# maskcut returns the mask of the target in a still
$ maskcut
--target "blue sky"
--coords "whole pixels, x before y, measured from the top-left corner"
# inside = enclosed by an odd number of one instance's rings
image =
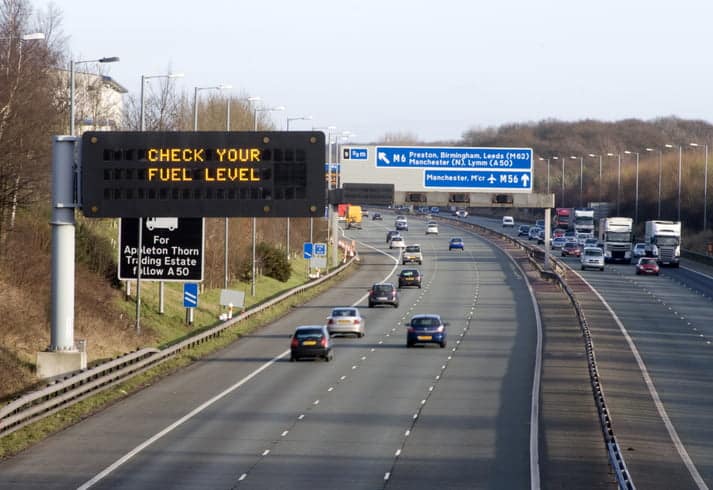
[[[686,0],[674,2],[634,0],[599,0],[595,2],[556,0],[439,0],[341,0],[133,1],[63,0],[57,4],[63,15],[63,27],[75,60],[120,55],[121,62],[110,65],[108,73],[133,93],[138,93],[141,74],[164,73],[168,66],[185,75],[178,86],[192,93],[194,86],[232,84],[234,93],[261,96],[267,105],[285,105],[287,116],[312,115],[315,120],[291,122],[293,130],[332,125],[357,134],[355,142],[372,142],[387,133],[410,132],[424,142],[458,140],[467,129],[550,118],[573,120],[588,118],[614,120],[631,117],[646,119],[665,116],[713,120],[713,76],[709,59],[710,38],[706,24],[713,21],[713,2]],[[284,128],[284,115],[273,114],[273,120]],[[46,5],[34,0],[36,8]]]

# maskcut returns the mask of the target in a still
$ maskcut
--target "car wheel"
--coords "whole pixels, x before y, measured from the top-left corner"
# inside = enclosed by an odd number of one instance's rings
[[[399,305],[398,302],[393,304],[394,308],[398,308]]]
[[[371,302],[369,302],[368,306],[369,308],[373,308],[374,306],[375,305]]]
[[[446,341],[442,341],[440,344],[441,349],[442,348],[445,348],[447,344]]]
[[[406,346],[408,348],[409,348],[413,347],[413,343],[407,341]]]
[[[604,267],[602,267],[601,266],[600,271],[604,271]]]
[[[659,276],[659,273],[658,272],[654,275]]]
[[[584,271],[585,269],[585,267],[583,266],[581,266],[581,270]]]

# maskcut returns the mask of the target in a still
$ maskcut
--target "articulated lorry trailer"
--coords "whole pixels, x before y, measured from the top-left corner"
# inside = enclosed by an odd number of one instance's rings
[[[632,233],[633,219],[625,217],[608,217],[599,221],[599,241],[602,245],[604,253],[605,262],[622,262],[631,263],[632,255]]]
[[[576,233],[584,233],[593,235],[595,226],[594,225],[594,209],[588,208],[574,208],[574,228]]]
[[[645,254],[650,257],[655,257],[660,265],[670,265],[674,267],[679,267],[680,257],[681,231],[681,222],[665,221],[645,221]]]

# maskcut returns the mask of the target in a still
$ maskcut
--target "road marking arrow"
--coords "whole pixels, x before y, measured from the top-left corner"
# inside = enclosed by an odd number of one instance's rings
[[[385,153],[381,152],[379,152],[378,158],[379,160],[385,162],[383,163],[389,164],[391,163],[388,158],[387,158]]]

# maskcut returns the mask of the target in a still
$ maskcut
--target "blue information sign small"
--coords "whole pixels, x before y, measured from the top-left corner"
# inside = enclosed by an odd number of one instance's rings
[[[313,248],[313,256],[317,257],[320,256],[326,256],[327,254],[327,247],[325,243],[314,243]]]
[[[193,308],[197,307],[198,303],[198,283],[184,283],[184,295],[183,293],[184,307],[187,308]]]
[[[424,187],[429,188],[455,188],[482,189],[490,191],[503,190],[511,190],[520,189],[528,191],[532,191],[532,177],[531,172],[513,171],[441,170],[429,170],[424,170]]]
[[[311,259],[313,256],[313,243],[311,242],[304,242],[303,245],[303,258],[306,259]]]

